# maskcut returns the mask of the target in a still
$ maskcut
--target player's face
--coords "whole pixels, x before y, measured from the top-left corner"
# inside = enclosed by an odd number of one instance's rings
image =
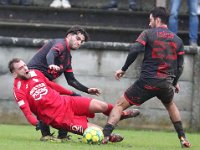
[[[30,78],[31,77],[29,73],[29,70],[26,64],[21,60],[17,63],[15,63],[13,64],[15,69],[14,68],[13,74],[15,77],[20,78],[26,80]]]
[[[152,15],[151,13],[149,19],[149,22],[150,20],[149,25],[151,28],[155,28],[156,26],[156,21]]]
[[[68,38],[69,40],[68,39],[69,45],[69,47],[74,50],[79,49],[82,44],[85,40],[85,38],[83,34],[79,33],[77,34],[70,34]]]

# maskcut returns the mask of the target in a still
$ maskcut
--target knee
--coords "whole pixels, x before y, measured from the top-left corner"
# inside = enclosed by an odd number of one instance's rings
[[[198,15],[196,11],[190,11],[190,15],[189,13],[190,16],[194,16],[198,17]]]
[[[128,109],[126,108],[130,107],[130,103],[126,100],[124,96],[122,96],[117,102],[115,106],[116,107],[118,107],[122,109],[123,110]]]
[[[188,6],[190,6],[189,9],[189,15],[192,16],[198,16],[198,5],[196,5],[193,3],[192,3]]]
[[[178,18],[178,12],[179,14],[178,9],[172,8],[170,12],[170,17],[177,18]]]
[[[174,103],[172,101],[169,103],[163,103],[166,108],[167,109],[168,109],[172,106],[173,106]]]
[[[178,19],[178,13],[176,12],[171,12],[170,15],[169,19]]]
[[[100,106],[99,104],[100,108],[101,111],[102,109],[102,113],[103,112],[107,111],[108,107],[108,104],[103,102]]]

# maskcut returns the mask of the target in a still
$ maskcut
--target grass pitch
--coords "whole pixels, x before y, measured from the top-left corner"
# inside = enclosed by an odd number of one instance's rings
[[[40,131],[36,132],[33,126],[0,125],[0,150],[80,150],[119,150],[180,150],[181,148],[175,132],[148,131],[128,130],[116,130],[115,133],[118,133],[124,136],[126,138],[120,143],[110,143],[106,145],[89,145],[79,142],[81,141],[77,138],[81,138],[81,136],[75,135],[70,133],[72,136],[72,141],[61,143],[53,142],[47,141],[49,142],[43,142],[39,141],[41,136]],[[200,133],[187,133],[187,136],[192,145],[191,150],[200,150]],[[54,133],[57,135],[57,130],[51,130],[56,132]]]

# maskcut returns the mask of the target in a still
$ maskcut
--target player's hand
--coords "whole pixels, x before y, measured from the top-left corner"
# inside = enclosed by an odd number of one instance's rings
[[[117,70],[115,74],[115,78],[116,80],[120,80],[121,76],[122,78],[125,73],[125,71],[119,70]]]
[[[40,124],[43,122],[39,121],[38,120],[38,124],[37,122],[35,129],[36,129],[36,131],[40,130],[42,125]]]
[[[48,67],[50,70],[59,71],[60,71],[60,67],[56,65],[52,64],[53,65],[49,65]]]
[[[180,85],[177,83],[175,87],[175,93],[179,93],[180,89]]]
[[[88,93],[92,95],[96,95],[99,96],[101,94],[100,89],[96,88],[89,88],[88,91]]]

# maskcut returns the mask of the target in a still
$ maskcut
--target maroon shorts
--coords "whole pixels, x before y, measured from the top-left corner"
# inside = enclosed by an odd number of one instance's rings
[[[64,129],[70,132],[71,132],[82,135],[84,131],[88,126],[88,121],[87,117],[92,118],[94,117],[94,114],[89,112],[89,108],[91,100],[90,98],[74,96],[75,97],[66,96],[61,97],[64,98],[65,104],[64,110],[51,122],[51,126],[56,128],[59,129]]]
[[[146,101],[154,97],[156,97],[162,101],[162,103],[167,104],[171,102],[173,98],[174,94],[174,92],[171,84],[170,84],[166,82],[157,83],[152,81],[151,79],[152,83],[150,85],[145,82],[141,80],[137,80],[134,84],[129,87],[125,92],[124,95],[127,101],[132,105],[140,105],[144,103]]]

